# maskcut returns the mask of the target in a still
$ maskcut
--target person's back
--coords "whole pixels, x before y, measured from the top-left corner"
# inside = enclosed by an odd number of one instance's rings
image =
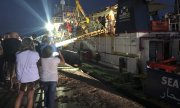
[[[40,47],[41,49],[40,43],[37,39],[36,41],[37,36],[38,35],[34,34],[32,36],[35,48],[35,49],[39,54],[40,56],[41,54],[41,50]]]
[[[1,41],[0,44],[0,58],[2,58],[3,54],[3,48],[1,44]]]
[[[53,56],[53,47],[49,45],[47,45],[42,51],[41,66],[42,64],[42,72],[40,73],[41,79],[41,81],[56,81],[57,83],[58,79],[58,74],[57,67],[58,69],[58,64],[60,64],[60,59],[57,57]]]
[[[7,61],[15,62],[15,55],[19,48],[21,44],[21,41],[15,38],[10,38],[4,41],[4,50],[6,51],[4,51],[6,59],[7,59]]]
[[[40,56],[42,56],[42,52],[44,48],[50,45],[53,49],[53,52],[57,52],[57,48],[56,48],[55,44],[52,44],[52,41],[50,37],[46,35],[42,38],[42,43],[40,45],[40,54],[41,52]]]
[[[4,54],[5,66],[6,68],[4,69],[5,73],[5,77],[9,77],[10,79],[10,88],[13,89],[14,83],[13,79],[15,76],[15,67],[16,57],[16,53],[18,50],[21,44],[21,40],[20,42],[18,33],[14,32],[10,32],[9,34],[8,32],[8,38],[4,40],[3,44]]]
[[[6,81],[5,80],[3,70],[3,62],[4,64],[3,57],[3,48],[1,44],[1,41],[0,44],[0,83],[3,84],[1,83]]]
[[[50,57],[48,58],[43,58],[41,59],[42,67],[42,72],[40,73],[41,75],[41,81],[58,81],[58,71],[57,70],[59,62],[60,64],[60,59],[57,57]]]
[[[52,46],[48,45],[44,48],[43,47],[42,54],[41,63],[42,67],[42,71],[40,73],[40,77],[42,86],[44,90],[45,100],[44,98],[45,102],[45,107],[50,108],[54,108],[55,106],[55,100],[56,88],[58,80],[58,74],[57,67],[58,69],[58,64],[60,64],[60,60],[61,59],[62,62],[61,63],[64,63],[64,59],[60,53],[60,59],[57,57],[54,57],[53,54],[53,50]]]
[[[17,76],[18,80],[22,82],[23,83],[35,81],[39,79],[38,69],[37,67],[37,63],[39,59],[39,54],[37,52],[29,50],[25,50],[27,51],[19,52],[18,52],[16,56],[17,58],[16,57],[17,69]],[[29,77],[30,76],[32,77]]]
[[[33,40],[35,48],[35,49],[39,54],[40,55],[41,54],[40,47],[41,49],[40,42],[39,41],[35,40]]]
[[[35,86],[36,82],[39,78],[39,74],[37,66],[37,63],[40,57],[39,56],[38,52],[35,51],[34,46],[33,40],[29,38],[24,38],[22,41],[22,43],[19,51],[17,52],[16,56],[17,60],[16,58],[17,75],[17,78],[20,84],[20,89],[17,96],[15,104],[15,108],[20,108],[22,99],[27,87],[28,97],[28,103],[27,107],[30,108],[34,107],[33,106],[33,99],[35,90]]]

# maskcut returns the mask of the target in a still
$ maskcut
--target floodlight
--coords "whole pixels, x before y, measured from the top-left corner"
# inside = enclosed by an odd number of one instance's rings
[[[45,27],[50,33],[54,28],[54,27],[52,23],[46,23]]]

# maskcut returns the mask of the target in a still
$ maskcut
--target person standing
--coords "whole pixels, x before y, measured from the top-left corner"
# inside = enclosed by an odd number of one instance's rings
[[[40,43],[38,40],[36,40],[37,35],[35,34],[32,35],[32,36],[34,44],[35,49],[39,54],[40,55],[41,55],[40,46],[41,48]]]
[[[52,38],[47,35],[43,36],[41,45],[40,46],[40,50],[42,54],[43,47],[44,48],[49,45],[52,46],[53,50],[53,52],[57,52],[57,49],[54,43]]]
[[[16,61],[17,75],[16,75],[18,80],[20,83],[20,89],[18,95],[16,99],[15,106],[15,108],[20,108],[21,102],[23,98],[23,96],[26,90],[27,90],[28,94],[28,103],[27,108],[33,108],[33,100],[35,88],[35,84],[36,82],[39,78],[39,74],[38,70],[37,63],[38,62],[40,58],[38,52],[36,52],[34,47],[33,40],[29,38],[25,38],[22,40],[22,44],[19,51],[17,52],[16,57]]]
[[[1,40],[0,43],[0,83],[3,84],[5,80],[3,70],[3,62],[4,64],[3,55],[3,48],[1,44]]]
[[[11,33],[7,33],[7,36],[8,38],[4,40],[3,44],[4,54],[4,58],[6,63],[7,61],[7,70],[3,70],[8,72],[6,74],[6,75],[9,74],[10,82],[10,88],[12,89],[14,84],[13,79],[15,76],[15,68],[16,56],[16,52],[18,51],[21,44],[21,41],[19,39],[19,34],[16,32],[9,32]]]
[[[57,57],[53,56],[53,50],[52,46],[49,45],[45,47],[42,51],[41,66],[42,64],[42,72],[40,72],[41,85],[44,91],[44,96],[45,96],[44,100],[45,106],[47,108],[55,108],[55,100],[56,88],[58,80],[58,72],[57,67],[58,69],[58,64],[64,64],[65,62],[64,58],[63,57],[59,51],[59,57]]]

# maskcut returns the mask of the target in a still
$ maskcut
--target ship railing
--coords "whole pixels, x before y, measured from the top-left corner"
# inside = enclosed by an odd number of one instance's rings
[[[102,34],[106,34],[110,32],[109,27],[110,26],[103,26],[100,22],[92,21],[91,22],[91,23],[85,25],[84,28],[80,27],[82,29],[78,30],[76,30],[74,31],[73,29],[71,33],[67,33],[65,34],[67,35],[63,36],[63,40],[67,40],[75,37],[79,40],[87,39],[88,38],[101,35]],[[59,39],[57,36],[53,36],[56,37],[58,40],[58,42],[60,37],[60,41],[62,36],[59,36]],[[41,40],[40,36],[38,40]],[[66,30],[65,30],[66,32],[68,31]],[[77,28],[79,28],[78,26]]]
[[[168,18],[169,26],[169,31],[180,31],[180,14],[174,14],[176,15],[172,15],[172,16]]]
[[[53,23],[58,23],[63,21],[63,18],[61,17],[53,17]]]

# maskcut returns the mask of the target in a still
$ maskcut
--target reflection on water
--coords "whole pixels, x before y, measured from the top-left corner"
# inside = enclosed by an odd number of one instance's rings
[[[80,108],[80,105],[76,102],[75,101],[73,98],[73,92],[74,94],[73,88],[66,87],[62,86],[58,87],[57,88],[57,97],[58,105],[57,103],[58,107],[59,108]]]
[[[56,91],[57,89],[57,97],[61,96],[65,96],[70,97],[73,95],[73,91],[72,88],[65,87],[59,86],[61,87],[57,87]]]
[[[77,102],[73,102],[75,103],[58,103],[58,107],[61,108],[81,108],[80,105],[79,106]]]

